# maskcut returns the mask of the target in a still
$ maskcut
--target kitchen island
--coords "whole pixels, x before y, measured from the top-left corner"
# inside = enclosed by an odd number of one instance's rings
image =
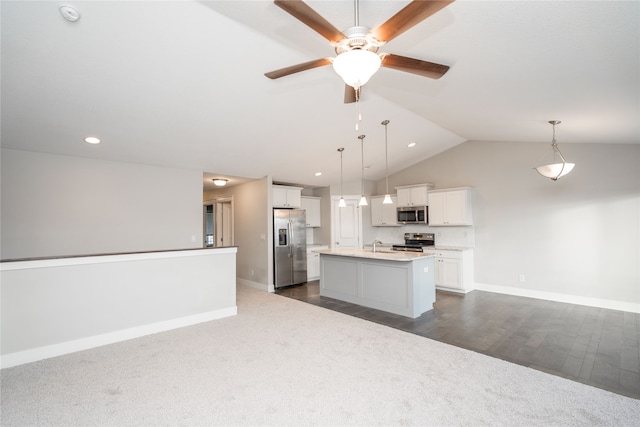
[[[320,295],[408,317],[415,318],[432,309],[435,301],[434,261],[434,253],[424,253],[389,251],[380,251],[376,252],[354,249],[326,249],[314,251],[320,253]]]

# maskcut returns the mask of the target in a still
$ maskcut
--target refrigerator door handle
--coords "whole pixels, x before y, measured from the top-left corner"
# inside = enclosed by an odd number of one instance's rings
[[[293,246],[292,242],[294,242],[291,240],[293,236],[293,229],[292,220],[288,220],[288,225],[289,231],[288,229],[289,235],[289,257],[292,257],[293,255]]]

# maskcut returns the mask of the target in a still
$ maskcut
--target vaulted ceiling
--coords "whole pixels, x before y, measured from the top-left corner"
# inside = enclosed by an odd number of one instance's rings
[[[456,1],[388,43],[380,50],[451,66],[449,72],[437,80],[383,68],[365,85],[359,107],[362,119],[356,132],[357,105],[343,103],[344,84],[329,65],[270,81],[263,73],[319,58],[336,56],[326,39],[269,1],[1,1],[2,147],[8,148],[200,170],[222,176],[260,178],[270,174],[274,180],[316,187],[338,182],[340,170],[338,147],[344,147],[344,181],[359,179],[361,156],[358,134],[366,134],[364,145],[365,179],[383,179],[385,171],[383,120],[388,119],[389,170],[390,174],[466,141],[532,141],[549,144],[552,130],[547,120],[562,120],[557,129],[558,143],[640,143],[640,3],[635,1]],[[337,0],[306,2],[340,30],[354,25],[354,2]],[[361,26],[377,27],[410,2],[406,1],[362,1],[359,6]],[[58,9],[63,3],[75,7],[81,16],[77,23],[65,20]],[[94,146],[82,142],[86,135],[100,136],[102,143]]]

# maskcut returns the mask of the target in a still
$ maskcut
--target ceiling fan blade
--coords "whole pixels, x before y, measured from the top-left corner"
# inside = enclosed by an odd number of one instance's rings
[[[324,37],[332,43],[336,43],[345,38],[344,34],[336,28],[309,6],[301,0],[274,0],[275,4]]]
[[[357,99],[356,94],[356,90],[351,86],[345,84],[344,101],[345,105],[347,103],[352,103],[356,102]]]
[[[307,70],[331,64],[332,62],[330,58],[323,58],[315,60],[295,65],[265,73],[265,76],[271,79],[275,79]]]
[[[390,68],[431,78],[438,79],[444,75],[449,70],[449,66],[444,65],[407,57],[391,54],[384,54],[382,60],[382,67]]]
[[[388,20],[377,28],[371,31],[378,41],[386,43],[450,4],[455,0],[414,0]]]

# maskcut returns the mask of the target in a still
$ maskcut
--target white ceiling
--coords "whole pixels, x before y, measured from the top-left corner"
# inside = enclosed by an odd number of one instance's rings
[[[339,182],[340,164],[337,148],[344,147],[344,181],[360,179],[361,152],[357,135],[365,133],[365,180],[385,177],[383,120],[388,118],[389,170],[390,174],[465,141],[533,141],[550,144],[552,130],[547,120],[563,120],[557,128],[558,143],[640,143],[640,1],[457,1],[388,43],[380,50],[452,66],[440,81],[382,68],[363,89],[361,130],[355,131],[356,105],[343,103],[344,84],[329,66],[270,81],[262,73],[335,54],[328,41],[269,1],[1,1],[2,147],[199,170],[218,176],[260,178],[270,174],[274,180],[320,187]],[[310,1],[306,2],[340,30],[354,25],[353,1]],[[406,5],[407,1],[364,1],[360,1],[360,24],[375,28]],[[64,20],[57,8],[64,3],[74,6],[82,16],[75,24]],[[99,136],[103,142],[95,147],[82,142],[85,135]]]

